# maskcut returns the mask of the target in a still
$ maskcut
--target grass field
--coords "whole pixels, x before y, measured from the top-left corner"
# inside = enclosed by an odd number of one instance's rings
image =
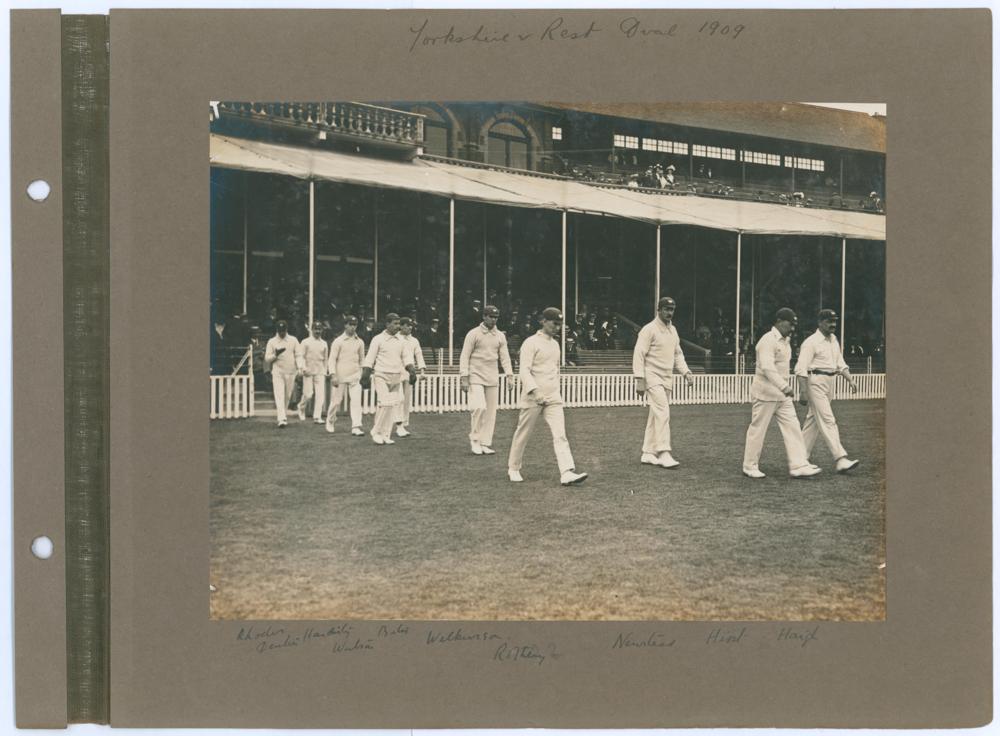
[[[674,453],[683,465],[674,471],[638,464],[646,412],[643,408],[567,409],[567,429],[578,467],[592,474],[583,485],[561,488],[547,427],[540,421],[525,459],[522,485],[506,481],[506,454],[516,418],[515,411],[499,412],[494,456],[474,457],[467,449],[468,414],[412,415],[412,436],[385,448],[348,434],[349,422],[343,417],[334,436],[310,422],[296,422],[280,432],[269,419],[211,423],[211,570],[213,619],[413,619],[492,620],[509,619],[728,620],[881,620],[885,614],[885,569],[884,401],[835,402],[844,445],[863,462],[851,475],[835,475],[828,449],[818,444],[812,459],[825,469],[816,479],[789,479],[778,427],[772,424],[760,466],[769,477],[750,481],[739,473],[750,405],[673,406]]]

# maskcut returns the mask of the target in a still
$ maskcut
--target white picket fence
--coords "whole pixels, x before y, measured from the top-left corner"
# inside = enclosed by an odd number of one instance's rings
[[[210,419],[218,419],[247,418],[255,415],[254,404],[254,378],[252,373],[241,375],[233,375],[211,376]]]
[[[636,393],[634,376],[627,374],[579,374],[562,375],[562,393],[566,407],[645,406],[645,399]],[[694,384],[690,386],[681,378],[675,376],[671,404],[724,404],[749,402],[753,374],[694,374]],[[414,387],[412,411],[420,413],[468,412],[467,395],[461,391],[459,375],[454,374],[433,374],[423,377]],[[255,415],[253,393],[253,376],[212,376],[212,418],[235,418]],[[853,376],[859,385],[859,392],[854,394],[845,380],[836,380],[834,399],[885,399],[885,374],[858,374]],[[518,395],[516,377],[500,376],[499,409],[516,408]],[[371,391],[362,391],[363,413],[374,413],[375,407]],[[798,399],[797,381],[790,379],[790,383]]]

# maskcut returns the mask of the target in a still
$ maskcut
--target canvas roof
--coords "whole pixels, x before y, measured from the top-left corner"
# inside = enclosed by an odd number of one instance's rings
[[[285,175],[305,179],[311,178],[369,186],[417,191],[462,200],[521,207],[550,209],[616,216],[655,224],[695,226],[757,234],[813,235],[879,240],[885,240],[885,216],[858,212],[794,207],[785,205],[693,196],[661,196],[615,188],[602,188],[584,183],[418,159],[406,163],[325,150],[276,144],[212,134],[210,140],[210,162],[212,166]]]

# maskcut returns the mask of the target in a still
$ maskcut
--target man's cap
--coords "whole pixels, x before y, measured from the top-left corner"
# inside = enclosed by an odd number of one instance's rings
[[[358,318],[353,315],[346,316],[344,321],[346,325],[358,325]]]
[[[542,319],[548,321],[562,321],[563,317],[562,313],[558,308],[552,307],[548,307],[543,310],[542,315]]]
[[[830,320],[837,321],[837,314],[834,310],[830,309],[821,309],[818,313],[817,320],[820,321]]]
[[[486,305],[483,309],[483,314],[487,316],[496,317],[500,316],[500,310],[496,306],[492,305]]]
[[[404,317],[400,318],[400,325],[403,326],[412,326],[413,322],[411,318],[407,317]]]
[[[386,314],[383,321],[388,322],[394,321],[400,319],[399,315],[393,312],[389,312],[391,313]]]
[[[320,330],[324,329],[324,326],[322,322],[318,321],[315,321],[313,325],[313,329],[316,330]]]
[[[278,320],[276,323],[276,328],[280,329],[282,328],[286,328],[287,330],[287,322],[284,320]]]
[[[775,321],[789,321],[794,323],[797,322],[797,317],[794,311],[789,308],[785,307],[777,310],[775,317]]]
[[[666,307],[676,307],[676,303],[674,299],[668,296],[664,296],[658,300],[658,309],[662,309]]]

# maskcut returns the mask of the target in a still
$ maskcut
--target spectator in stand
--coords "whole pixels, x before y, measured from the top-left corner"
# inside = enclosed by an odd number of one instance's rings
[[[585,335],[585,343],[588,348],[592,349],[597,347],[597,335],[598,327],[596,314],[591,313],[588,317]]]
[[[231,370],[231,366],[229,354],[229,336],[225,319],[221,315],[213,318],[213,328],[210,333],[210,374],[215,375],[228,374]]]
[[[273,307],[269,310],[268,314],[261,323],[261,329],[264,334],[273,334],[278,320],[278,311],[277,307]]]
[[[860,205],[863,209],[878,212],[882,212],[882,202],[876,191],[871,191],[867,198],[863,199],[860,203]]]
[[[579,364],[579,355],[577,347],[578,338],[578,334],[576,330],[572,328],[567,328],[566,341],[566,359],[567,365],[576,366]]]
[[[358,332],[358,336],[362,339],[366,346],[370,344],[371,340],[376,333],[374,317],[366,316],[362,327]]]
[[[695,342],[700,346],[707,349],[712,349],[712,334],[710,329],[704,323],[700,323],[695,333]]]
[[[440,321],[437,317],[433,317],[430,321],[430,325],[425,336],[425,342],[426,346],[436,350],[447,348],[447,336],[440,326]]]

